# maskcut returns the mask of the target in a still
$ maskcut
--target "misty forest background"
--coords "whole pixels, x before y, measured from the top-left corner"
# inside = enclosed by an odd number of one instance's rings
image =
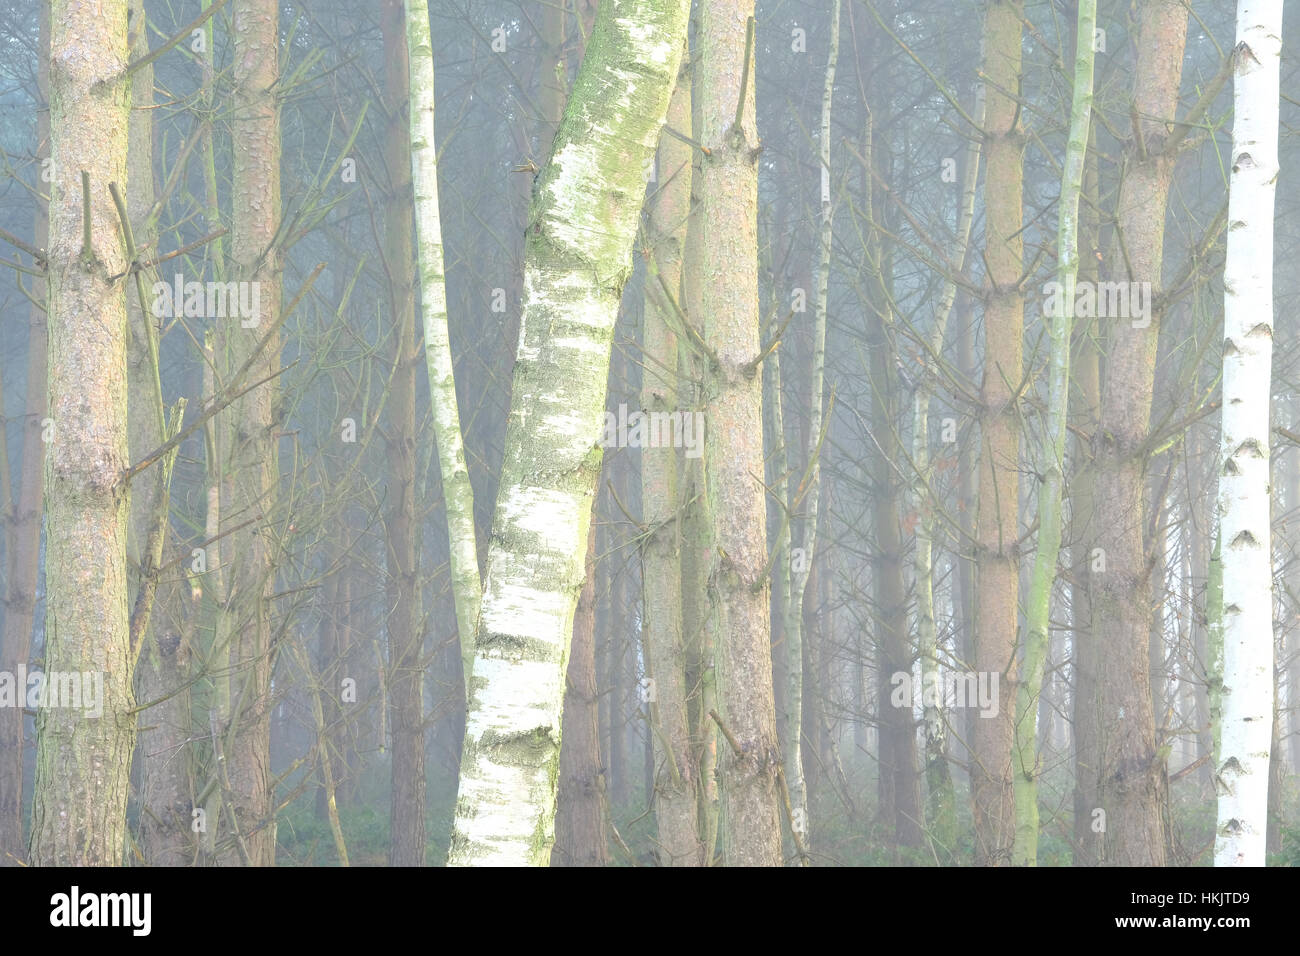
[[[771,863],[827,865],[1211,865],[1220,817],[1224,650],[1219,478],[1236,15],[1231,2],[1098,0],[1091,119],[1079,180],[1077,279],[1150,290],[1148,317],[1075,315],[1064,433],[1056,444],[1044,289],[1058,277],[1062,183],[1076,74],[1077,1],[698,0],[657,158],[634,172],[647,186],[613,335],[603,409],[703,410],[708,450],[607,447],[597,469],[584,565],[559,587],[576,605],[565,667],[563,724],[515,745],[558,793],[553,851],[543,809],[531,860],[564,866]],[[130,465],[162,452],[132,476],[121,598],[132,644],[115,645],[75,564],[61,509],[75,500],[50,483],[43,422],[62,428],[60,388],[96,379],[74,341],[87,316],[45,314],[60,227],[80,231],[81,179],[49,162],[63,120],[90,152],[113,141],[123,118],[96,95],[49,109],[61,62],[75,75],[82,40],[57,26],[93,22],[70,0],[41,0],[0,0],[0,230],[0,381],[3,614],[0,672],[51,666],[51,619],[84,624],[83,655],[132,706],[126,743],[16,707],[0,708],[0,857],[5,861],[202,865],[441,865],[448,862],[466,773],[466,619],[454,542],[471,542],[473,588],[504,535],[492,532],[510,436],[512,389],[534,386],[521,337],[534,198],[546,189],[552,142],[601,125],[574,80],[599,28],[597,0],[431,0],[441,270],[428,264],[412,180],[406,11],[402,2],[231,0],[122,0],[132,59],[180,40],[133,73],[123,209],[135,232],[128,251],[107,182],[91,181],[96,238],[131,331],[119,338]],[[1300,15],[1289,9],[1282,40],[1270,437],[1273,694],[1265,843],[1270,866],[1300,863],[1300,323],[1300,137]],[[141,317],[134,272],[145,282],[260,280],[261,326],[209,314]],[[468,490],[442,480],[447,388],[429,389],[432,273],[441,274]],[[736,153],[757,177],[753,248],[710,219],[710,191],[745,182],[720,159]],[[1043,487],[1060,447],[1060,551],[1044,590],[1034,581]],[[762,594],[747,630],[765,661],[730,646],[745,593]],[[1047,593],[1045,641],[1033,640],[1034,592]],[[603,0],[630,16],[677,0]],[[712,325],[731,290],[742,325]],[[727,592],[728,574],[745,561],[754,585]],[[747,740],[747,706],[776,720]],[[955,698],[998,677],[993,701]],[[748,417],[733,415],[732,390],[755,399]],[[748,473],[753,493],[730,495],[726,482]],[[758,535],[761,554],[734,543],[740,528]],[[53,810],[70,808],[80,830],[60,829]],[[939,700],[918,691],[933,679],[949,685]],[[919,690],[899,707],[899,673]],[[739,340],[751,364],[727,365]]]

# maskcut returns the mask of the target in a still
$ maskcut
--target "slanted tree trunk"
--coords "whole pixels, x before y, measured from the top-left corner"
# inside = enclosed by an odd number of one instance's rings
[[[657,143],[677,75],[688,15],[686,0],[608,0],[600,5],[592,38],[550,157],[535,186],[525,251],[525,296],[502,475],[495,513],[475,655],[450,865],[546,865],[552,848],[565,669],[601,457],[600,441],[613,330],[644,194],[643,166]]]
[[[406,0],[407,50],[410,61],[410,145],[419,259],[421,300],[425,341],[425,353],[433,410],[432,420],[437,449],[449,543],[450,570],[460,644],[467,689],[472,667],[474,638],[481,597],[473,498],[465,457],[448,330],[438,192],[435,133],[434,69],[427,0]]]
[[[1222,746],[1218,759],[1219,792],[1215,866],[1260,866],[1264,865],[1274,690],[1269,448],[1270,444],[1270,379],[1273,333],[1273,222],[1277,177],[1281,42],[1283,7],[1281,0],[1239,0],[1235,56],[1233,136],[1225,274],[1222,424],[1218,502],[1221,524],[1224,648]]]
[[[126,552],[129,492],[121,479],[128,465],[126,283],[112,278],[126,272],[125,246],[109,185],[125,186],[131,83],[121,75],[129,60],[126,0],[53,0],[50,13],[51,155],[54,175],[50,196],[48,266],[49,394],[54,433],[46,453],[47,513],[45,675],[78,675],[89,680],[96,703],[83,694],[79,704],[91,703],[101,713],[89,720],[86,708],[62,706],[39,709],[31,845],[31,863],[40,866],[109,866],[121,863],[125,842],[130,763],[136,728],[129,633]]]

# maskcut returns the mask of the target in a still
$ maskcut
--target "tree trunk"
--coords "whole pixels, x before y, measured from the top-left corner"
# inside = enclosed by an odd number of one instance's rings
[[[108,866],[120,864],[125,841],[130,763],[136,728],[129,633],[126,551],[129,493],[121,478],[128,465],[126,283],[111,278],[127,271],[124,244],[109,185],[125,186],[131,83],[121,75],[129,59],[126,0],[104,0],[100,3],[55,0],[50,9],[51,151],[53,170],[48,257],[49,392],[54,433],[46,454],[47,507],[45,673],[48,679],[77,675],[88,684],[81,699],[39,709],[30,861],[37,866]]]
[[[731,738],[720,756],[724,860],[729,865],[778,866],[782,860],[778,801],[780,746],[776,733],[770,643],[770,583],[766,580],[767,548],[763,472],[761,380],[754,367],[760,349],[757,277],[757,135],[754,100],[753,0],[704,0],[699,15],[697,86],[701,124],[696,136],[711,151],[701,161],[699,253],[704,337],[712,354],[706,385],[705,485],[714,520],[709,550],[709,622],[717,663],[719,717]]]
[[[408,39],[402,0],[384,0],[381,12],[385,67],[384,86],[387,111],[384,160],[389,182],[384,211],[384,255],[391,312],[390,359],[393,368],[387,403],[388,512],[385,516],[389,718],[392,744],[391,771],[390,866],[419,866],[424,864],[426,840],[426,802],[423,632],[415,534],[416,377],[419,355],[415,327],[415,252],[412,245],[412,171],[423,157],[432,155],[432,52],[419,46],[421,29],[427,34],[427,11],[420,2],[411,3],[412,36]],[[432,201],[433,230],[437,230],[436,169],[429,174],[435,180],[432,199],[420,194],[415,202],[423,216]],[[431,136],[426,148],[412,149],[412,136]],[[412,63],[407,44],[427,58]],[[443,294],[426,287],[426,301]],[[451,495],[444,495],[450,528]],[[414,101],[410,93],[414,85],[422,96]],[[422,221],[421,234],[431,227]],[[473,545],[472,513],[469,531]]]
[[[460,645],[467,689],[472,669],[474,637],[481,597],[473,498],[464,451],[448,328],[442,242],[439,210],[435,134],[434,69],[427,0],[406,0],[407,50],[410,61],[410,149],[418,244],[424,345],[433,411],[433,428],[436,442],[449,543],[450,571]]]
[[[661,861],[672,866],[699,866],[702,861],[697,814],[698,769],[693,758],[687,702],[686,651],[682,629],[681,516],[678,475],[679,455],[674,447],[647,447],[641,451],[642,517],[648,536],[641,547],[647,680],[641,695],[649,710],[655,748],[654,805]],[[650,414],[683,414],[678,394],[677,358],[679,322],[666,298],[681,302],[682,258],[690,202],[692,161],[690,145],[663,134],[649,217],[650,250],[643,334],[642,408]],[[666,120],[673,129],[690,129],[691,97],[689,73],[679,77]]]
[[[272,665],[270,598],[274,591],[275,564],[273,524],[277,479],[278,379],[272,379],[237,399],[221,417],[225,418],[220,519],[224,554],[231,556],[224,574],[223,617],[229,639],[231,671],[229,725],[222,729],[236,831],[219,854],[222,865],[273,866],[276,840],[270,760],[271,677]],[[258,284],[261,308],[257,319],[217,322],[216,342],[223,383],[251,358],[248,381],[258,382],[279,371],[280,336],[274,331],[256,357],[253,352],[280,318],[281,274],[280,251],[272,246],[280,221],[280,122],[275,84],[279,77],[279,8],[277,0],[234,0],[232,12],[235,72],[232,114],[233,158],[231,236],[231,269],[234,280]]]
[[[1061,543],[1061,514],[1070,384],[1071,340],[1078,265],[1078,216],[1092,113],[1096,0],[1078,0],[1070,129],[1061,183],[1057,240],[1057,300],[1050,316],[1044,308],[1044,321],[1050,323],[1049,388],[1047,434],[1043,443],[1047,460],[1040,465],[1043,476],[1038,495],[1039,530],[1027,611],[1026,639],[1015,710],[1015,797],[1016,827],[1013,862],[1022,866],[1036,866],[1039,829],[1037,777],[1037,717],[1044,670],[1050,645],[1050,612]]]
[[[546,865],[552,848],[563,695],[575,607],[601,458],[600,440],[613,330],[644,194],[643,164],[655,148],[677,74],[688,14],[686,0],[607,0],[599,9],[593,36],[550,158],[536,183],[525,252],[525,299],[507,435],[476,646],[450,865]]]
[[[563,745],[561,749],[555,830],[555,848],[550,861],[552,866],[604,866],[608,864],[605,809],[605,783],[600,758],[598,719],[598,700],[595,663],[595,613],[596,527],[594,521],[589,536],[585,565],[586,571],[574,618],[573,637],[568,665],[563,718]]]
[[[1273,333],[1273,221],[1277,178],[1281,42],[1283,6],[1282,0],[1239,0],[1234,88],[1234,120],[1225,271],[1221,454],[1218,500],[1221,523],[1224,647],[1222,748],[1218,758],[1219,795],[1215,866],[1264,866],[1269,782],[1270,729],[1275,726],[1269,451],[1270,445],[1270,380]]]
[[[1023,4],[1018,0],[995,0],[987,7],[984,38],[986,89],[985,140],[987,150],[985,252],[989,286],[986,299],[984,365],[981,395],[983,407],[976,524],[977,539],[974,662],[976,671],[999,677],[999,706],[995,715],[974,719],[971,782],[977,866],[1010,864],[1015,824],[1012,765],[1019,597],[1019,388],[1023,373],[1023,294],[1019,287],[1023,265],[1022,206],[1024,133],[1019,125],[1020,107],[1015,97],[1021,82]]]
[[[47,377],[48,320],[44,307],[33,303],[29,311],[25,405],[24,403],[18,500],[6,502],[6,568],[4,606],[4,630],[0,644],[0,671],[15,675],[29,663],[35,610],[44,490],[44,448],[41,437],[48,404]],[[23,817],[24,759],[26,748],[23,710],[19,707],[0,707],[0,867],[24,863],[27,853]],[[49,76],[50,44],[49,4],[41,6],[38,57],[38,81],[37,144],[49,141]],[[48,207],[38,202],[34,217],[33,244],[37,249],[47,248],[49,231]],[[44,296],[39,282],[30,291],[39,302]]]
[[[1098,554],[1106,569],[1090,574],[1093,626],[1098,644],[1098,807],[1105,812],[1105,864],[1160,867],[1165,859],[1166,764],[1157,747],[1149,681],[1149,639],[1152,605],[1149,555],[1144,538],[1147,512],[1144,477],[1157,341],[1165,212],[1175,156],[1164,149],[1177,101],[1188,15],[1182,0],[1148,0],[1141,9],[1133,109],[1141,138],[1129,144],[1116,210],[1118,252],[1109,257],[1116,281],[1147,283],[1152,305],[1149,325],[1125,315],[1104,317],[1111,329],[1098,432],[1095,436]]]

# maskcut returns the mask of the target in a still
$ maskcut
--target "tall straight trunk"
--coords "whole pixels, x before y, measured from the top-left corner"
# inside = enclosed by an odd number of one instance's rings
[[[135,479],[132,491],[128,536],[128,561],[133,587],[133,614],[147,614],[155,602],[163,608],[140,633],[142,643],[135,675],[136,694],[141,706],[141,733],[136,754],[140,776],[139,849],[149,865],[185,865],[193,859],[193,831],[189,806],[192,782],[188,775],[189,699],[184,672],[188,653],[181,638],[183,611],[179,587],[171,580],[158,581],[158,567],[169,524],[170,474],[174,456],[168,456],[165,465],[155,465]],[[128,326],[129,451],[132,461],[140,460],[170,437],[162,400],[156,338],[149,325],[154,319],[132,283],[127,290]],[[132,113],[129,121],[126,208],[137,248],[153,249],[157,233],[150,215],[156,197],[153,178],[153,66],[147,65],[134,72]],[[143,0],[128,0],[131,58],[143,58],[149,51]]]
[[[1239,0],[1235,55],[1233,135],[1225,274],[1222,422],[1218,501],[1221,522],[1224,650],[1222,748],[1218,758],[1219,795],[1215,853],[1215,866],[1262,866],[1264,862],[1274,689],[1269,447],[1270,443],[1270,380],[1273,333],[1273,222],[1277,179],[1281,44],[1283,0]]]
[[[434,69],[427,0],[406,0],[407,52],[410,63],[410,149],[418,247],[425,355],[433,410],[432,420],[437,449],[449,543],[449,566],[467,693],[472,669],[475,633],[482,592],[477,553],[473,498],[464,451],[448,328],[438,193],[435,124]]]
[[[410,102],[411,75],[409,71],[405,15],[401,0],[384,0],[381,11],[385,69],[386,119],[384,160],[389,183],[384,210],[384,253],[391,313],[390,360],[393,368],[386,405],[387,425],[388,511],[385,518],[388,665],[387,694],[392,745],[391,770],[390,866],[420,866],[424,863],[426,840],[425,806],[426,802],[423,636],[415,526],[416,425],[415,420],[416,375],[419,357],[414,308],[415,256],[412,240],[412,170],[418,154],[411,147],[411,129],[416,120]]]
[[[34,302],[29,310],[26,384],[17,500],[6,502],[5,528],[6,568],[4,600],[4,630],[0,638],[0,670],[15,675],[29,660],[34,620],[44,488],[44,450],[41,438],[47,405],[47,351],[48,323],[45,309]],[[23,805],[25,738],[23,709],[18,707],[0,708],[0,866],[19,865],[26,859],[27,842],[24,838]],[[38,105],[36,130],[38,145],[49,140],[49,5],[41,5],[38,56]],[[38,202],[34,218],[33,245],[41,250],[48,246],[48,206]],[[37,283],[31,291],[39,302],[45,296]]]
[[[914,507],[917,514],[914,556],[917,634],[923,687],[941,687],[937,624],[935,612],[933,555],[936,524],[936,509],[931,483],[935,474],[930,461],[928,419],[937,370],[927,366],[914,394],[912,450]],[[943,711],[944,698],[939,693],[924,696],[923,723],[925,738],[926,814],[932,841],[944,858],[951,858],[955,850],[957,835],[955,797],[947,753],[947,719]],[[964,273],[969,239],[974,218],[981,150],[980,140],[972,135],[964,157],[961,190],[957,200],[956,237],[948,265],[955,277],[945,279],[928,344],[929,354],[937,360],[942,353],[957,290],[956,276]],[[975,122],[983,122],[984,91],[976,90]]]
[[[679,495],[682,505],[681,568],[682,630],[687,656],[687,681],[690,688],[689,715],[694,734],[694,761],[698,769],[697,816],[705,866],[715,863],[721,807],[717,774],[719,731],[710,714],[717,706],[715,635],[708,626],[710,605],[708,574],[710,563],[713,514],[709,497],[705,492],[703,458],[687,458],[682,461]],[[703,410],[706,359],[692,340],[705,336],[705,319],[703,258],[700,253],[704,207],[701,194],[703,153],[697,149],[692,152],[691,194],[683,256],[682,297],[689,334],[678,337],[678,394],[684,410]],[[690,136],[698,140],[701,123],[700,98],[692,95]],[[698,19],[692,25],[698,45]]]
[[[1023,265],[1022,208],[1024,134],[1019,125],[1020,108],[1015,98],[1021,79],[1023,3],[1019,0],[995,0],[987,6],[984,37],[986,89],[985,139],[987,153],[985,251],[989,287],[986,294],[984,366],[981,393],[983,408],[976,525],[977,538],[974,661],[977,672],[998,675],[1000,703],[995,715],[974,720],[971,782],[977,866],[1010,864],[1014,838],[1014,803],[1012,769],[1014,738],[1014,693],[1016,685],[1019,584],[1019,392],[1023,371],[1023,293],[1019,287]]]
[[[1094,831],[1093,810],[1097,808],[1096,773],[1099,758],[1097,726],[1096,641],[1093,633],[1089,578],[1093,572],[1096,535],[1096,479],[1091,442],[1075,436],[1075,468],[1069,486],[1072,542],[1071,623],[1073,693],[1071,726],[1074,746],[1074,865],[1094,865],[1100,860],[1101,834]],[[1083,318],[1074,325],[1075,351],[1072,362],[1074,388],[1071,394],[1075,424],[1085,436],[1096,430],[1100,406],[1100,332],[1095,318]],[[1085,200],[1080,213],[1080,241],[1079,282],[1096,283],[1099,274],[1100,222],[1100,194],[1095,147],[1096,127],[1092,127],[1086,157],[1083,192]]]
[[[1050,642],[1050,612],[1061,542],[1063,483],[1070,384],[1070,367],[1075,294],[1078,275],[1078,218],[1093,101],[1096,0],[1078,0],[1071,115],[1058,207],[1056,298],[1050,316],[1045,306],[1044,321],[1050,324],[1048,417],[1038,498],[1039,530],[1026,616],[1026,636],[1015,710],[1015,833],[1013,863],[1023,866],[1036,866],[1039,824],[1037,782],[1037,723],[1039,699]]]
[[[55,434],[46,451],[47,508],[45,674],[79,674],[101,684],[96,717],[77,707],[45,707],[38,710],[36,775],[33,799],[31,862],[37,866],[119,865],[124,850],[130,762],[135,740],[126,551],[130,491],[121,481],[128,464],[126,284],[113,278],[126,272],[125,248],[109,185],[125,186],[131,86],[121,74],[129,59],[126,0],[86,3],[79,0],[53,0],[50,13],[51,111],[51,155],[54,175],[50,195],[48,263],[49,395]]]
[[[682,628],[681,538],[678,453],[672,446],[643,448],[641,471],[643,521],[648,536],[641,547],[647,683],[642,697],[649,710],[655,748],[654,807],[661,860],[672,866],[697,866],[703,863],[697,816],[698,773],[692,753],[686,675],[686,650]],[[648,287],[644,314],[642,407],[649,413],[672,414],[680,410],[677,369],[679,323],[666,297],[681,302],[682,260],[690,202],[692,165],[691,146],[673,137],[662,134],[649,218],[650,253]],[[689,129],[691,117],[690,76],[684,71],[679,77],[667,114],[667,125],[678,130]]]
[[[274,865],[276,840],[270,760],[271,675],[272,661],[270,604],[276,560],[268,527],[273,520],[278,472],[276,439],[278,379],[272,379],[237,399],[221,417],[225,418],[220,515],[224,554],[230,557],[224,569],[223,617],[230,648],[230,711],[224,746],[236,831],[219,856],[221,864]],[[230,268],[234,280],[259,283],[261,311],[256,319],[218,321],[216,331],[219,367],[225,381],[251,358],[248,381],[261,381],[279,371],[280,336],[273,332],[258,355],[252,353],[281,316],[281,252],[272,246],[280,221],[280,127],[276,85],[279,75],[279,6],[277,0],[233,0],[235,72],[231,128],[233,142]]]
[[[761,380],[754,367],[760,350],[757,277],[757,175],[758,139],[755,116],[755,45],[752,30],[753,0],[704,0],[699,11],[697,82],[700,124],[696,137],[711,151],[701,162],[699,253],[704,336],[712,356],[706,384],[705,486],[713,516],[709,552],[709,627],[714,637],[717,670],[719,715],[732,741],[719,754],[725,861],[731,865],[781,865],[781,838],[778,805],[780,746],[776,733],[770,643],[770,583],[766,580],[767,548],[763,472]]]
[[[891,310],[892,264],[881,226],[883,203],[872,187],[873,169],[864,167],[865,205],[871,216],[867,241],[870,298],[867,317],[868,369],[871,386],[871,425],[878,448],[872,462],[873,522],[875,541],[872,577],[876,610],[877,692],[879,723],[879,813],[883,824],[892,829],[897,846],[920,846],[923,838],[920,781],[917,771],[915,720],[912,695],[897,696],[899,675],[905,675],[910,685],[913,659],[907,631],[907,604],[901,525],[902,491],[895,468],[903,456],[899,434],[899,387]],[[876,167],[884,167],[869,114],[865,131],[864,158]]]
[[[575,612],[563,716],[563,745],[561,749],[555,830],[555,847],[550,860],[552,866],[604,866],[608,864],[606,837],[604,776],[600,760],[597,687],[595,663],[596,527],[594,521],[588,539],[584,581]]]
[[[804,777],[802,751],[804,642],[803,637],[803,605],[815,552],[818,524],[825,357],[829,278],[833,235],[831,189],[831,114],[840,35],[840,0],[832,0],[829,47],[824,80],[819,138],[821,190],[821,217],[815,276],[814,311],[806,454],[807,482],[801,482],[789,504],[791,522],[798,508],[806,501],[808,506],[796,526],[800,531],[797,550],[781,556],[790,576],[790,596],[782,607],[789,679],[787,694],[788,727],[785,743],[784,766],[794,824],[806,841],[809,826],[807,786]]]
[[[688,15],[686,0],[608,0],[600,5],[592,39],[549,159],[535,187],[525,251],[525,297],[504,456],[475,652],[450,865],[547,865],[553,840],[562,703],[575,607],[601,459],[600,439],[613,330],[644,194],[643,165],[656,145],[677,75]]]
[[[1106,569],[1089,575],[1093,624],[1097,645],[1098,728],[1097,807],[1105,812],[1105,864],[1157,867],[1165,862],[1166,765],[1157,745],[1149,681],[1149,637],[1151,621],[1151,562],[1144,538],[1147,512],[1144,476],[1158,332],[1165,215],[1175,155],[1165,148],[1177,103],[1188,15],[1182,0],[1150,0],[1142,5],[1133,104],[1135,135],[1127,147],[1116,210],[1116,252],[1109,257],[1117,281],[1148,283],[1151,322],[1120,315],[1104,318],[1110,330],[1098,431],[1095,435],[1098,554]]]

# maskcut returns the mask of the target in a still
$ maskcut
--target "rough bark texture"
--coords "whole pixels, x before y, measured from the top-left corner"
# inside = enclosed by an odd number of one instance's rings
[[[136,697],[142,707],[136,759],[139,766],[139,833],[136,841],[147,864],[167,866],[187,865],[194,858],[189,767],[189,698],[184,675],[189,654],[182,638],[184,607],[174,576],[160,582],[155,563],[167,538],[150,537],[167,530],[171,459],[139,474],[132,484],[128,553],[133,609],[141,598],[151,604],[135,674]],[[131,461],[137,461],[161,445],[167,437],[159,378],[147,323],[156,321],[141,301],[135,283],[127,283],[128,324],[129,445]],[[133,100],[129,128],[127,209],[137,249],[152,249],[156,238],[154,226],[148,217],[155,200],[153,173],[153,69],[151,64],[133,73]],[[129,42],[133,60],[149,53],[145,13],[142,0],[130,0]],[[142,285],[151,288],[152,274]]]
[[[252,522],[224,539],[222,552],[227,558],[223,612],[230,637],[230,711],[224,744],[235,821],[251,866],[273,866],[276,840],[270,760],[272,637],[270,597],[274,589],[274,509],[278,471],[276,440],[278,379],[255,388],[232,404],[225,417],[220,518],[221,530]],[[259,284],[261,309],[255,326],[251,318],[216,320],[218,366],[226,380],[247,361],[280,313],[281,271],[279,250],[270,247],[280,220],[280,127],[275,85],[278,75],[278,0],[233,0],[235,82],[231,126],[233,157],[230,278]],[[261,381],[279,370],[280,335],[273,334],[248,371],[248,381]],[[228,838],[219,858],[223,866],[243,862],[244,854]]]
[[[702,863],[702,849],[697,828],[697,798],[698,770],[693,760],[687,702],[686,651],[682,628],[681,528],[678,471],[682,453],[672,446],[641,449],[642,518],[648,535],[642,547],[642,571],[647,684],[642,695],[649,709],[654,745],[654,808],[657,826],[660,860],[668,865],[693,866]],[[682,409],[678,393],[677,359],[679,322],[672,302],[681,303],[682,259],[690,202],[692,165],[691,146],[665,133],[660,140],[657,171],[650,201],[648,234],[651,242],[647,297],[644,311],[642,408],[646,411],[672,414]],[[666,124],[675,129],[688,129],[691,118],[690,74],[682,72],[670,103]]]
[[[753,0],[705,0],[699,11],[699,51],[695,91],[699,101],[699,139],[711,152],[703,158],[700,173],[700,217],[701,299],[706,340],[715,360],[706,385],[705,474],[713,521],[708,578],[710,620],[717,665],[719,714],[740,751],[728,743],[720,755],[725,861],[731,865],[780,865],[781,857],[778,786],[781,756],[776,732],[769,630],[770,583],[766,580],[767,548],[763,472],[761,379],[753,363],[759,354],[757,267],[757,145],[754,64],[758,44],[747,45],[747,23],[754,10]]]
[[[1000,698],[997,714],[973,719],[971,781],[977,865],[1008,865],[1014,840],[1014,802],[1011,763],[1014,733],[1019,584],[1019,393],[1023,371],[1023,292],[1019,287],[1023,265],[1022,204],[1024,139],[1015,95],[1020,88],[1023,4],[1018,0],[991,0],[986,10],[984,73],[987,77],[985,127],[987,162],[985,190],[986,223],[984,257],[988,272],[984,320],[985,338],[976,534],[977,538],[974,661],[977,672],[998,675]]]
[[[644,195],[643,164],[655,148],[677,74],[688,14],[686,0],[610,0],[600,6],[592,38],[550,157],[536,184],[525,250],[525,296],[502,473],[489,552],[474,664],[450,863],[454,865],[547,864],[553,842],[556,784],[565,674],[600,462],[605,392],[614,325]]]
[[[1167,789],[1165,759],[1158,753],[1149,680],[1149,638],[1151,623],[1150,564],[1144,538],[1147,511],[1144,479],[1158,330],[1165,215],[1174,157],[1164,151],[1177,103],[1188,15],[1182,0],[1148,0],[1141,8],[1133,108],[1141,131],[1141,140],[1128,143],[1116,212],[1118,250],[1109,257],[1116,281],[1150,283],[1152,308],[1149,326],[1139,327],[1125,316],[1106,318],[1110,331],[1098,433],[1094,436],[1097,482],[1097,542],[1106,570],[1090,575],[1093,627],[1098,645],[1098,807],[1105,811],[1105,864],[1157,867],[1165,862],[1164,807]]]
[[[556,840],[550,866],[605,866],[609,862],[606,838],[605,780],[600,758],[598,716],[598,697],[595,662],[595,609],[596,527],[593,521],[586,558],[586,573],[575,614],[563,715],[563,746],[561,750],[555,831]]]
[[[128,61],[127,0],[57,0],[51,6],[51,153],[53,164],[48,258],[49,394],[54,436],[46,452],[47,509],[45,674],[90,674],[102,682],[102,715],[92,718],[81,707],[44,707],[37,712],[38,741],[30,858],[35,865],[119,865],[124,847],[130,763],[136,728],[128,630],[126,546],[129,499],[121,478],[128,464],[125,281],[109,279],[126,271],[125,248],[108,184],[125,187],[130,84],[119,76]],[[89,207],[83,210],[83,175],[89,181]]]
[[[385,50],[385,164],[390,186],[385,200],[384,247],[391,313],[390,359],[393,369],[387,404],[388,511],[385,517],[388,607],[388,694],[392,757],[390,866],[422,866],[426,843],[426,781],[425,766],[423,636],[416,547],[415,476],[416,437],[415,414],[416,375],[419,358],[415,328],[414,287],[415,253],[412,242],[412,168],[417,156],[411,148],[407,25],[401,0],[384,0],[380,16]],[[413,15],[423,18],[427,34],[427,9]]]

